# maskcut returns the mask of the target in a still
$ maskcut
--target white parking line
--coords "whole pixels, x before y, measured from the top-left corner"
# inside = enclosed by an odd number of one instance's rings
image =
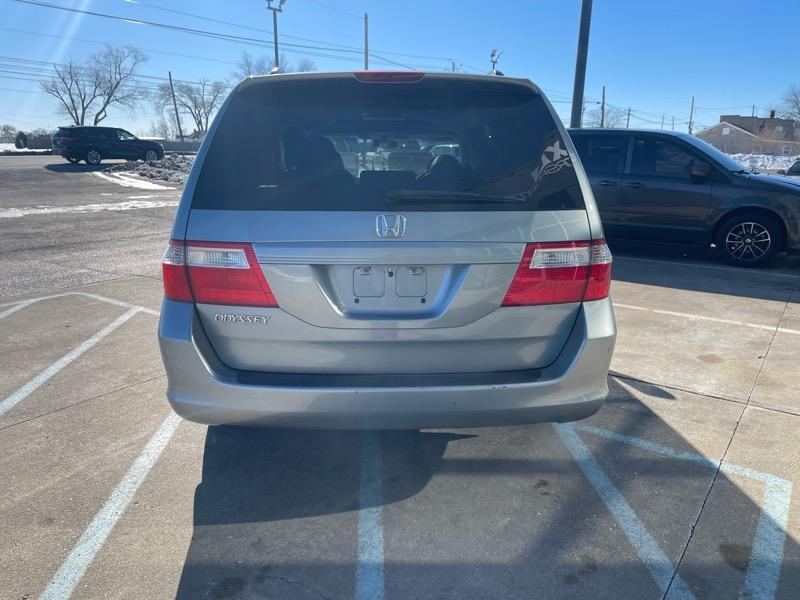
[[[642,522],[596,461],[570,424],[554,424],[556,430],[578,465],[616,521],[620,526],[639,557],[650,572],[662,593],[670,592],[670,598],[690,599],[694,597],[682,578],[675,572],[675,568],[650,535]]]
[[[82,296],[126,308],[133,309],[137,309],[141,312],[150,315],[159,316],[160,312],[152,309],[111,298],[95,294],[84,292],[68,292],[42,297],[0,305],[0,308],[11,305],[12,309],[0,313],[0,319],[36,302],[64,297],[72,295]]]
[[[788,333],[786,334],[800,335],[800,330],[785,328],[721,318],[681,312],[644,307],[615,302],[613,302],[613,307],[669,316],[673,316],[687,319],[713,322],[751,328],[773,332]]]
[[[101,330],[68,353],[53,363],[5,399],[0,404],[0,415],[2,415],[28,396],[62,369],[84,353],[141,310],[137,308],[131,308],[126,312]]]
[[[360,508],[358,518],[358,552],[356,576],[356,600],[382,600],[384,596],[384,551],[383,528],[383,498],[381,476],[381,453],[379,431],[366,431],[362,433],[361,456],[361,468],[359,498]]]
[[[37,299],[33,299],[29,300],[26,300],[12,306],[4,311],[0,312],[0,319],[1,319],[14,313],[37,301]]]
[[[680,451],[645,440],[586,425],[575,425],[575,429],[614,441],[634,446],[678,460],[685,460],[713,469],[719,467],[722,472],[747,477],[765,483],[764,506],[759,517],[746,573],[743,597],[761,600],[771,600],[774,596],[780,577],[792,490],[792,483],[774,475],[731,464],[720,463],[693,452]]]
[[[93,519],[75,546],[48,585],[41,597],[44,600],[65,600],[69,598],[91,562],[103,545],[119,519],[124,513],[144,479],[158,459],[162,451],[173,435],[182,419],[176,414],[171,413],[163,422],[158,430],[150,440],[142,452],[119,483],[103,506]]]

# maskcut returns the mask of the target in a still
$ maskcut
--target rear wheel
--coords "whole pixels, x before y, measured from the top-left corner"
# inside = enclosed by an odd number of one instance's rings
[[[779,251],[783,244],[783,229],[778,219],[765,214],[754,212],[743,212],[727,219],[720,225],[715,242],[718,249],[726,260],[732,264],[745,267],[757,267],[766,265]]]
[[[96,149],[92,148],[87,153],[85,159],[86,163],[92,165],[97,165],[101,163],[102,157],[100,153]]]
[[[159,154],[157,151],[153,150],[148,150],[145,154],[144,159],[149,162],[155,161],[159,159]]]

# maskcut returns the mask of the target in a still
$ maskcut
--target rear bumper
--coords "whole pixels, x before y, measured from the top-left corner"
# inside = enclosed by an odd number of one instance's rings
[[[201,327],[193,305],[164,300],[159,327],[159,341],[168,379],[167,397],[174,410],[186,419],[200,423],[331,429],[411,429],[490,426],[583,419],[597,411],[608,393],[607,376],[616,337],[613,309],[609,299],[584,304],[564,349],[551,366],[535,371],[510,373],[506,384],[502,374],[487,374],[485,383],[478,374],[444,376],[443,380],[417,382],[384,375],[381,383],[343,376],[327,378],[294,376],[290,381],[265,375],[257,384],[244,382],[254,380],[228,368],[217,359]]]

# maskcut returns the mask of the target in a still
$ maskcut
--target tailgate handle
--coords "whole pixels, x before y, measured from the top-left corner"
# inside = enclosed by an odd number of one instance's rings
[[[615,187],[617,186],[617,182],[612,180],[603,180],[599,182],[599,185],[603,187]]]

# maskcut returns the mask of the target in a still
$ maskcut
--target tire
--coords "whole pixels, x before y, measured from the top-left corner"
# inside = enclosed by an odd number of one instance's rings
[[[159,153],[155,150],[150,149],[146,152],[144,156],[144,160],[150,162],[156,161],[160,158]]]
[[[734,265],[742,267],[759,267],[767,265],[784,246],[784,232],[782,224],[777,217],[758,212],[741,212],[723,220],[718,228],[715,243],[718,250],[726,261]]]
[[[88,150],[86,154],[85,161],[87,164],[94,165],[99,165],[102,159],[102,157],[97,149],[91,148],[93,149]]]

